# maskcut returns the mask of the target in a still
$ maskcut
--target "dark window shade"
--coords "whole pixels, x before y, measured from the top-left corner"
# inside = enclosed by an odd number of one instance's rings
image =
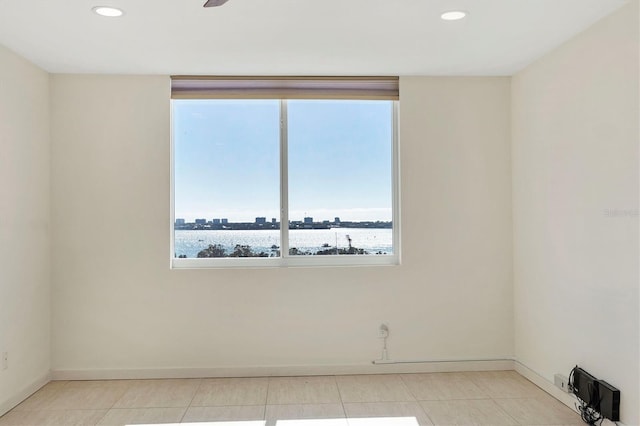
[[[171,99],[345,99],[368,100],[399,100],[399,90],[398,77],[228,77],[206,76],[171,76]]]

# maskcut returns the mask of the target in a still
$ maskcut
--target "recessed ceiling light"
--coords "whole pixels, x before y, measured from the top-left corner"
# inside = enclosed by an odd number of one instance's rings
[[[122,10],[117,8],[105,6],[97,6],[92,9],[96,14],[97,14],[101,16],[108,17],[119,17],[123,15],[124,13]]]
[[[458,20],[465,18],[467,16],[467,12],[456,10],[454,11],[448,11],[441,14],[441,19],[449,21]]]

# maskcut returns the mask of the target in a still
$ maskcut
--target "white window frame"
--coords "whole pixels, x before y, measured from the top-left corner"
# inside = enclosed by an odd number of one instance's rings
[[[399,114],[399,103],[396,99],[392,101],[392,209],[392,227],[393,253],[386,255],[289,255],[289,237],[288,184],[288,158],[287,99],[280,99],[280,246],[280,257],[220,258],[175,258],[175,251],[175,147],[173,123],[174,113],[174,104],[171,100],[171,141],[170,164],[171,170],[170,207],[170,269],[231,268],[263,268],[286,267],[325,267],[391,265],[399,265],[401,257],[400,228],[400,207],[399,130],[398,126]]]

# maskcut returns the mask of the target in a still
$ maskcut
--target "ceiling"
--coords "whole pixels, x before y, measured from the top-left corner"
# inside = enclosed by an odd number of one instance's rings
[[[50,72],[59,73],[193,74],[222,75],[511,75],[624,4],[625,0],[231,0],[225,6],[204,9],[204,0],[0,0],[0,43]],[[100,5],[116,6],[126,11],[122,18],[104,18],[93,13],[91,8]],[[439,18],[442,11],[462,8],[470,13],[463,21],[446,22]]]

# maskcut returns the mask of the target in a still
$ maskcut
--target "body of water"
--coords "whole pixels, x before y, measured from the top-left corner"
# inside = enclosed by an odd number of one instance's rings
[[[351,243],[353,247],[364,250],[370,254],[382,253],[383,254],[393,254],[393,244],[392,229],[348,228],[289,230],[289,246],[297,249],[301,252],[310,252],[314,253],[318,251],[338,248],[345,249],[349,247],[347,235],[351,238]],[[219,244],[226,249],[227,254],[231,253],[236,245],[249,245],[254,253],[264,252],[272,256],[276,256],[280,245],[280,230],[175,230],[175,257],[185,255],[189,258],[197,257],[198,252],[212,245]]]

